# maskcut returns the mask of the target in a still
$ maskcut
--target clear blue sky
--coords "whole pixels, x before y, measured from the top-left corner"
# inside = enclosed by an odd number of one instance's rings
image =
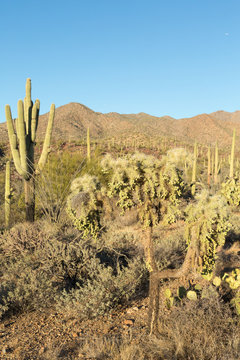
[[[0,121],[5,121],[4,108],[6,104],[10,104],[15,118],[17,100],[25,96],[25,82],[27,77],[32,78],[32,99],[40,98],[42,114],[48,111],[52,102],[59,106],[72,102],[79,102],[99,112],[109,112],[130,113],[145,112],[156,116],[169,115],[177,118],[188,117],[204,112],[208,113],[218,110],[234,111],[240,108],[240,0],[42,0],[9,0],[0,2],[0,44],[1,48],[0,61]]]

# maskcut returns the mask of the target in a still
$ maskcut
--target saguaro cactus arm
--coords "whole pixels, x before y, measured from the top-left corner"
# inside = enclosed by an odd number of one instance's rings
[[[31,141],[34,142],[35,142],[36,138],[36,133],[38,124],[38,120],[40,107],[40,101],[37,99],[33,107],[32,112],[31,132]]]
[[[17,122],[18,131],[19,145],[19,151],[20,155],[21,167],[25,172],[26,173],[28,172],[27,157],[26,138],[26,133],[24,119],[24,111],[23,104],[22,100],[19,100],[18,103],[18,119],[16,120]]]
[[[38,163],[37,170],[37,171],[41,171],[43,168],[46,162],[47,158],[50,148],[50,144],[53,126],[54,117],[55,113],[55,106],[56,105],[52,104],[50,110],[48,123],[44,141],[42,152]]]
[[[13,123],[10,106],[6,104],[5,110],[7,125],[11,150],[15,166],[18,173],[26,180],[28,180],[29,176],[28,171],[27,173],[26,168],[23,168],[21,163],[16,134],[15,133]],[[18,131],[20,134],[19,124],[19,120],[17,120],[17,125]]]

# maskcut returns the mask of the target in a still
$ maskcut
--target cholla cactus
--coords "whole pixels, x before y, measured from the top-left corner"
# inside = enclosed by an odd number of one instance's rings
[[[152,227],[158,223],[163,219],[163,211],[169,207],[171,210],[171,218],[167,212],[168,220],[174,221],[175,217],[178,212],[179,200],[183,193],[184,185],[180,172],[176,167],[173,162],[168,161],[166,156],[161,161],[154,157],[138,153],[133,155],[127,155],[126,157],[115,159],[108,155],[102,160],[101,164],[103,171],[108,178],[108,185],[102,186],[95,177],[85,177],[76,179],[72,184],[71,191],[68,201],[68,212],[73,220],[75,225],[85,234],[96,234],[100,228],[100,217],[103,205],[105,204],[104,198],[110,198],[120,209],[121,213],[131,209],[136,209],[139,220],[145,230],[143,241],[146,265],[150,273],[150,281],[149,292],[150,296],[149,315],[149,324],[150,332],[157,328],[158,311],[159,281],[154,279],[154,275],[158,272],[154,254],[152,236]]]
[[[186,212],[187,217],[186,222],[187,223],[186,230],[186,239],[187,243],[192,249],[193,253],[192,257],[194,266],[204,275],[208,276],[212,274],[215,265],[216,257],[216,248],[224,245],[226,235],[231,226],[228,219],[228,209],[226,200],[220,195],[210,196],[207,190],[203,190],[202,193],[196,196],[198,203],[191,204],[187,207]]]
[[[240,316],[240,269],[236,268],[229,274],[225,273],[222,279],[226,281],[229,285],[229,286],[233,291],[233,297],[231,301],[231,304],[236,307],[235,308],[237,315]]]
[[[227,180],[224,184],[223,182],[222,185],[221,192],[227,201],[229,205],[234,206],[239,206],[240,204],[240,184],[239,177],[237,176]]]
[[[83,234],[83,236],[87,236],[89,233],[93,236],[97,236],[100,230],[100,215],[102,206],[101,195],[101,185],[97,178],[93,176],[88,175],[84,175],[83,177],[76,178],[71,185],[71,192],[68,198],[67,203],[67,211],[74,224]]]
[[[114,159],[110,156],[105,157],[101,164],[104,172],[112,175],[108,185],[107,195],[110,197],[117,197],[117,205],[121,208],[123,212],[134,207],[138,209],[139,216],[142,223],[145,227],[156,225],[163,217],[163,213],[167,211],[166,202],[177,215],[178,213],[179,198],[182,196],[184,185],[180,172],[173,163],[167,161],[167,157],[164,157],[161,161],[154,157],[138,153],[133,155],[129,155],[124,158]],[[175,221],[172,217],[171,222]]]
[[[75,179],[72,183],[71,188],[71,193],[68,199],[68,211],[77,227],[82,229],[82,223],[86,225],[84,221],[85,216],[89,220],[90,213],[97,212],[99,217],[100,211],[99,207],[103,206],[102,199],[105,197],[116,199],[116,204],[122,213],[128,209],[136,208],[138,212],[141,222],[145,227],[154,226],[165,217],[166,221],[174,222],[179,212],[179,200],[183,192],[184,185],[179,171],[173,164],[168,162],[164,159],[161,161],[156,158],[142,154],[136,154],[127,156],[123,158],[114,159],[109,155],[105,156],[101,164],[103,171],[109,178],[109,182],[107,186],[103,186],[96,177],[88,175]],[[92,230],[93,234],[93,224],[91,224]],[[95,225],[99,226],[97,221]]]
[[[165,159],[166,163],[170,163],[172,164],[179,169],[183,170],[186,167],[192,166],[192,165],[194,158],[193,154],[189,153],[186,149],[182,148],[176,148],[169,150],[165,156],[162,158]]]

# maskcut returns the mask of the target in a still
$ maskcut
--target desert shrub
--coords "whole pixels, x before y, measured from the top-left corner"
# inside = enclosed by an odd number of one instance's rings
[[[76,172],[80,170],[84,162],[84,158],[77,154],[73,154],[66,152],[59,154],[50,154],[47,163],[44,168],[41,172],[36,178],[36,205],[37,203],[36,212],[38,218],[42,213],[48,216],[48,218],[54,221],[57,221],[64,207],[67,194],[73,177]]]
[[[62,230],[56,225],[43,221],[39,221],[33,224],[25,223],[16,226],[9,231],[4,232],[0,237],[0,316],[13,312],[33,310],[43,310],[47,307],[56,306],[60,309],[62,304],[75,304],[73,310],[81,306],[86,317],[109,310],[117,304],[128,300],[141,286],[141,280],[144,275],[144,266],[140,256],[133,258],[132,254],[127,254],[127,249],[122,249],[124,254],[121,254],[121,247],[114,248],[106,247],[102,241],[96,242],[89,238],[83,239],[77,235],[75,230]],[[105,295],[108,288],[109,296]],[[81,305],[76,304],[81,301]]]
[[[54,275],[54,262],[49,252],[49,245],[56,235],[52,228],[47,227],[42,223],[31,225],[24,223],[13,228],[8,232],[4,232],[0,238],[0,277],[1,281],[0,292],[1,316],[6,310],[15,311],[21,311],[29,309],[40,309],[48,304],[52,302],[55,289],[53,285]]]
[[[97,150],[93,155],[91,161],[87,161],[83,156],[78,153],[71,153],[66,151],[61,153],[50,154],[46,165],[40,174],[36,178],[36,188],[37,210],[36,208],[37,217],[41,217],[43,213],[47,217],[52,221],[58,221],[64,213],[64,210],[71,183],[74,177],[85,174],[86,172],[99,174],[99,161],[100,155]]]
[[[128,261],[128,265],[118,269],[115,274],[112,267],[101,263],[100,259],[95,258],[91,258],[88,263],[88,279],[83,284],[77,283],[76,286],[69,291],[64,290],[57,301],[57,307],[59,311],[77,316],[82,319],[96,317],[112,310],[116,305],[125,303],[129,301],[135,293],[141,282],[141,279],[144,274],[144,263],[139,262],[139,259]]]

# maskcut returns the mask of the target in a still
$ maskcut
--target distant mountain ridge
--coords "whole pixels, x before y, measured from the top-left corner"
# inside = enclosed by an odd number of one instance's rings
[[[238,134],[240,134],[240,111],[231,112],[222,111],[218,111],[208,114],[202,114],[189,118],[175,119],[169,116],[156,117],[142,112],[135,114],[120,114],[115,112],[105,113],[96,112],[82,104],[78,103],[70,103],[56,108],[53,135],[54,140],[61,140],[65,141],[72,140],[79,140],[85,138],[87,129],[89,127],[92,138],[104,138],[114,136],[121,136],[128,137],[134,134],[141,134],[145,136],[158,137],[175,137],[180,140],[191,141],[198,141],[199,143],[212,144],[218,141],[219,146],[231,144],[232,132],[235,127]],[[42,139],[47,125],[48,113],[40,116],[38,130],[38,139]],[[8,139],[7,135],[6,122],[0,125],[0,141],[4,142]]]

